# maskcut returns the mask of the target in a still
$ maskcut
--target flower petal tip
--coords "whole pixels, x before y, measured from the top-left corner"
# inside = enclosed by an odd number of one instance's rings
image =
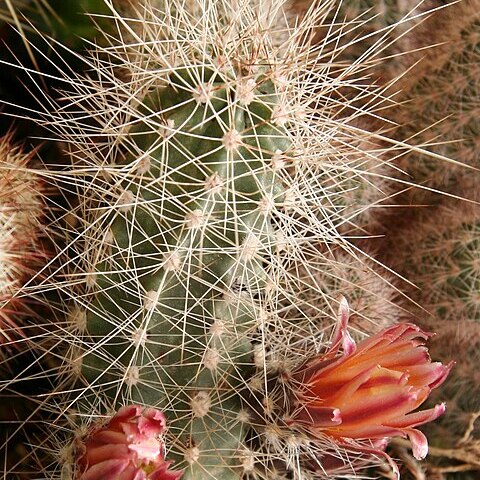
[[[335,408],[332,413],[332,417],[331,419],[332,423],[339,424],[343,423],[342,422],[341,413],[340,409],[336,408]]]
[[[342,343],[344,355],[349,355],[356,351],[356,345],[353,339],[350,335],[347,329],[349,317],[349,306],[345,297],[341,295],[339,305],[337,325],[332,343],[332,345],[329,350],[330,353],[335,353]]]
[[[433,420],[437,419],[439,417],[445,413],[446,409],[446,404],[444,401],[443,403],[435,405],[434,410],[434,415],[432,419]]]
[[[406,429],[406,432],[410,440],[412,448],[412,452],[415,459],[420,460],[424,459],[428,453],[428,442],[426,436],[420,431],[416,429]]]

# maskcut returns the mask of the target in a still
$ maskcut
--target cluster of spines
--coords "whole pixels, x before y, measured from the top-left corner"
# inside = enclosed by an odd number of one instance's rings
[[[11,134],[0,139],[0,342],[3,346],[2,350],[9,346],[14,346],[16,340],[24,336],[21,318],[29,312],[28,300],[25,299],[26,293],[22,292],[22,288],[33,276],[43,257],[39,240],[43,205],[42,197],[43,191],[42,181],[35,173],[29,170],[28,166],[31,156],[22,152],[19,146],[15,146]]]
[[[480,21],[477,1],[460,2],[458,8],[448,7],[426,22],[426,34],[442,46],[432,48],[425,53],[427,69],[422,69],[414,82],[407,76],[400,83],[406,93],[402,97],[407,100],[405,107],[392,112],[393,118],[401,127],[397,135],[436,154],[438,158],[427,155],[412,154],[404,156],[400,166],[409,173],[415,181],[441,191],[452,192],[463,176],[474,174],[461,164],[478,168],[479,147],[478,142],[479,134],[477,116],[480,85],[479,53],[480,43],[478,36]],[[450,163],[447,159],[455,160]]]

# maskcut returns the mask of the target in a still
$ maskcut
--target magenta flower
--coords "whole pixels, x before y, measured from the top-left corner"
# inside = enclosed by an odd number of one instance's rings
[[[78,461],[80,472],[79,480],[179,480],[184,472],[167,470],[171,463],[164,460],[164,445],[160,436],[165,428],[165,417],[161,412],[153,408],[145,408],[135,405],[121,408],[105,427],[93,431],[85,441],[83,447],[83,451]]]
[[[438,362],[431,362],[425,342],[432,334],[424,332],[414,324],[398,324],[386,329],[356,345],[346,330],[348,318],[348,303],[342,298],[340,309],[340,320],[331,348],[324,354],[310,360],[295,373],[294,410],[288,423],[301,425],[314,433],[321,433],[334,438],[338,442],[352,444],[352,440],[370,440],[372,444],[396,436],[409,437],[415,459],[424,458],[429,451],[426,436],[415,427],[434,420],[445,412],[445,404],[438,404],[434,408],[414,412],[428,397],[432,389],[438,387],[446,378],[454,362],[444,365]],[[337,352],[343,343],[343,355]],[[378,448],[378,454],[385,456],[382,449]]]

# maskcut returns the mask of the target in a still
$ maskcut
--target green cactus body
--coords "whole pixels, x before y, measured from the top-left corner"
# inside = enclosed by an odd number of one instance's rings
[[[265,79],[257,78],[258,85],[251,88],[248,106],[222,76],[195,68],[169,76],[168,86],[154,90],[146,96],[140,108],[146,117],[130,131],[142,156],[130,151],[125,164],[138,163],[135,178],[124,183],[125,194],[112,217],[110,250],[107,259],[98,265],[97,287],[99,291],[87,320],[87,329],[95,344],[84,360],[83,373],[92,384],[112,385],[111,395],[118,395],[117,383],[124,381],[131,400],[161,408],[171,421],[171,429],[179,443],[171,448],[193,452],[184,454],[190,464],[185,478],[237,478],[239,473],[234,454],[241,446],[246,431],[240,419],[241,407],[236,391],[252,365],[252,347],[249,339],[257,329],[258,307],[244,292],[259,291],[267,281],[263,263],[268,255],[275,237],[266,201],[279,203],[283,195],[283,186],[271,166],[272,157],[288,150],[289,142],[282,128],[272,124],[271,118],[276,102],[273,84]]]

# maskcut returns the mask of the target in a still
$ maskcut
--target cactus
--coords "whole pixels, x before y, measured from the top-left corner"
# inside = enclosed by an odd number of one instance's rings
[[[84,41],[92,42],[98,33],[96,22],[105,28],[107,24],[100,16],[108,14],[108,9],[102,0],[0,0],[0,20],[13,24],[23,32],[30,34],[35,31],[50,35],[73,48],[77,49],[84,46]],[[86,15],[97,16],[96,20]]]
[[[428,475],[438,474],[442,478],[471,478],[480,468],[477,460],[479,435],[477,416],[479,409],[476,367],[478,360],[478,324],[480,317],[478,294],[480,276],[478,265],[480,237],[478,207],[470,203],[458,204],[425,194],[422,200],[416,193],[413,202],[438,204],[413,217],[413,223],[402,232],[401,240],[392,249],[398,256],[396,262],[405,276],[421,289],[408,292],[426,310],[418,313],[427,328],[439,332],[432,349],[442,359],[450,358],[453,352],[463,352],[445,387],[445,394],[448,406],[446,414],[439,423],[425,428],[435,446],[427,466]],[[402,125],[399,134],[425,146],[436,154],[456,160],[469,166],[478,168],[478,128],[475,115],[478,92],[478,37],[479,19],[478,2],[466,1],[437,14],[425,27],[430,37],[439,42],[448,42],[445,46],[428,51],[424,74],[412,81],[405,80],[409,101],[404,108],[397,111],[395,119]],[[478,173],[451,162],[440,161],[430,156],[409,154],[402,160],[401,165],[417,181],[456,196],[478,201]],[[412,133],[421,129],[420,135]],[[442,2],[431,2],[437,6]],[[401,265],[404,258],[406,265]]]
[[[21,320],[30,310],[24,293],[20,293],[23,286],[34,274],[44,256],[39,240],[40,226],[43,204],[42,200],[43,190],[42,184],[38,176],[26,169],[32,155],[24,154],[18,146],[14,146],[12,142],[12,136],[8,135],[0,139],[0,343],[2,357],[10,345],[14,346],[19,339],[25,336]]]
[[[437,447],[447,449],[457,448],[460,454],[468,451],[468,447],[480,442],[480,431],[478,423],[478,417],[480,413],[480,399],[478,367],[480,340],[480,325],[478,321],[461,318],[455,322],[451,321],[436,322],[436,327],[440,333],[432,342],[431,349],[432,353],[440,358],[444,358],[456,351],[461,351],[465,353],[457,362],[455,369],[445,385],[443,394],[449,401],[449,412],[437,423],[428,427],[433,443]],[[480,470],[480,463],[479,461],[475,467]],[[469,463],[467,456],[464,463]]]
[[[480,76],[479,63],[479,44],[478,34],[480,18],[477,1],[467,1],[438,13],[439,21],[428,23],[428,37],[439,43],[446,42],[442,49],[433,48],[427,54],[427,70],[414,82],[406,78],[404,89],[408,92],[406,108],[398,109],[392,118],[403,127],[397,134],[439,155],[473,167],[478,167],[479,150],[478,145],[479,132],[476,115]],[[465,167],[452,162],[440,161],[431,155],[406,155],[399,166],[405,170],[418,182],[443,191],[451,192],[459,182],[459,176],[464,174]]]
[[[350,62],[358,62],[369,69],[369,77],[374,80],[382,79],[384,85],[397,79],[408,71],[404,81],[413,81],[425,68],[422,62],[411,71],[412,66],[424,56],[424,50],[432,44],[431,40],[425,40],[424,36],[425,32],[424,23],[428,23],[428,18],[434,8],[440,6],[429,0],[420,1],[412,0],[345,0],[338,3],[338,8],[331,11],[329,22],[336,23],[345,22],[340,42],[341,57]],[[305,10],[312,2],[308,0],[297,0],[298,8]],[[398,93],[398,85],[394,83],[393,87]]]
[[[280,175],[271,166],[273,158],[287,155],[291,143],[283,127],[270,120],[280,105],[275,87],[267,75],[231,80],[208,64],[200,70],[193,65],[165,77],[166,86],[158,87],[144,98],[140,107],[146,118],[137,120],[130,133],[134,142],[120,167],[127,166],[129,177],[124,180],[116,208],[98,221],[109,226],[110,242],[106,259],[96,265],[96,300],[87,315],[87,330],[92,339],[103,338],[101,345],[83,358],[83,373],[93,386],[112,385],[112,399],[120,394],[119,382],[134,401],[158,406],[171,418],[179,418],[172,429],[178,443],[171,448],[189,445],[196,449],[198,457],[189,467],[187,478],[235,478],[235,455],[245,435],[245,428],[239,420],[242,405],[231,396],[251,369],[252,346],[250,337],[257,327],[259,305],[251,297],[263,287],[267,279],[263,264],[273,252],[275,233],[271,214],[280,207],[285,194]],[[249,294],[245,300],[231,295],[236,289]],[[118,318],[123,325],[121,331],[111,318]],[[212,433],[227,422],[225,432]],[[155,180],[164,176],[166,181],[160,184]]]
[[[52,291],[59,299],[52,309],[52,323],[42,327],[44,333],[30,339],[31,348],[49,364],[45,371],[53,390],[38,401],[51,428],[32,455],[46,454],[41,471],[45,478],[75,479],[81,474],[77,460],[84,457],[78,447],[98,420],[127,405],[148,406],[164,413],[168,423],[164,438],[167,460],[188,479],[246,479],[355,477],[363,467],[383,463],[385,440],[357,437],[348,443],[289,424],[284,417],[292,410],[292,397],[284,392],[282,381],[302,366],[306,358],[336,352],[338,292],[349,282],[320,285],[319,275],[322,262],[337,276],[330,249],[352,251],[347,241],[338,231],[358,214],[357,208],[342,217],[351,181],[361,186],[366,175],[385,162],[363,129],[351,127],[370,111],[358,110],[357,98],[366,93],[357,86],[362,66],[335,69],[335,44],[342,31],[333,29],[323,41],[324,48],[310,45],[314,26],[335,3],[326,1],[297,27],[290,28],[283,1],[163,1],[142,5],[125,18],[106,0],[113,22],[119,26],[118,38],[105,35],[111,44],[84,61],[93,71],[87,76],[60,72],[59,77],[66,76],[64,96],[53,114],[47,110],[36,113],[57,139],[63,141],[72,164],[62,170],[49,172],[48,177],[65,193],[51,226],[58,255],[43,272],[37,294],[41,302],[52,302]],[[356,324],[358,336],[383,330],[384,326]],[[312,303],[321,298],[325,305],[312,316]],[[343,335],[345,339],[345,303],[340,301]],[[381,95],[373,85],[367,93]],[[366,165],[360,158],[360,150],[369,160]]]
[[[406,232],[403,247],[406,248],[405,242],[412,242],[415,248],[406,249],[407,257],[401,256],[405,261],[403,272],[409,272],[411,281],[419,287],[420,292],[416,294],[413,290],[411,294],[423,308],[438,319],[456,321],[460,316],[473,321],[480,321],[480,312],[478,298],[478,291],[480,284],[480,272],[478,264],[480,253],[480,234],[478,215],[474,212],[475,208],[464,207],[462,216],[456,209],[442,204],[435,211],[434,215],[424,215],[419,218],[410,231]]]
[[[349,322],[352,334],[357,340],[361,340],[367,335],[373,335],[403,319],[409,318],[407,307],[408,303],[406,299],[402,300],[402,296],[394,276],[385,274],[373,260],[373,255],[341,251],[331,255],[326,255],[320,258],[315,265],[312,261],[309,267],[309,271],[304,271],[304,281],[309,286],[299,296],[297,303],[304,302],[306,311],[311,319],[318,319],[319,323],[324,318],[331,315],[330,309],[332,304],[336,304],[338,300],[333,294],[340,292],[348,299],[350,310],[350,318]]]
[[[346,163],[340,162],[338,167],[339,173],[325,184],[332,190],[333,203],[330,214],[340,220],[339,231],[344,235],[360,237],[368,237],[376,235],[384,235],[388,229],[389,219],[392,215],[392,206],[396,204],[398,195],[402,193],[409,179],[395,165],[398,146],[387,141],[388,137],[383,130],[387,130],[387,123],[380,120],[369,118],[368,122],[364,120],[351,127],[355,132],[349,142]],[[371,249],[372,240],[368,238],[366,249]]]
[[[327,25],[347,21],[339,35],[337,58],[347,64],[354,64],[365,71],[362,85],[382,85],[386,94],[383,102],[365,92],[355,100],[361,109],[369,108],[370,102],[377,101],[377,109],[368,118],[353,122],[352,127],[359,127],[368,133],[358,146],[359,162],[350,164],[352,178],[346,181],[342,189],[341,197],[344,208],[335,213],[344,220],[343,234],[389,236],[392,222],[400,223],[393,208],[423,202],[404,193],[423,183],[422,177],[412,179],[412,171],[418,163],[414,157],[423,156],[428,163],[439,163],[438,158],[429,154],[427,144],[421,143],[422,135],[417,135],[420,126],[422,130],[430,126],[430,113],[419,123],[420,103],[428,96],[425,90],[417,105],[413,100],[412,87],[426,80],[435,81],[428,73],[447,61],[451,50],[446,45],[431,47],[433,37],[440,43],[451,41],[457,34],[456,30],[470,22],[472,8],[463,4],[456,9],[441,2],[406,0],[371,1],[367,0],[346,0],[338,3],[338,8],[331,10]],[[299,0],[296,4],[298,9],[304,12],[312,2]],[[316,39],[321,44],[324,31],[320,26]],[[376,242],[382,250],[386,247],[380,239]],[[364,152],[366,145],[362,142],[371,143],[367,148],[369,155],[365,156]],[[338,177],[331,181],[338,189]],[[406,107],[402,103],[407,97],[410,101]],[[402,128],[402,124],[409,124],[412,129]],[[358,135],[354,135],[351,141],[359,141]],[[458,17],[450,26],[448,20]],[[409,148],[408,144],[415,144],[416,148]],[[418,196],[419,188],[412,191]],[[453,163],[444,162],[448,166]]]

